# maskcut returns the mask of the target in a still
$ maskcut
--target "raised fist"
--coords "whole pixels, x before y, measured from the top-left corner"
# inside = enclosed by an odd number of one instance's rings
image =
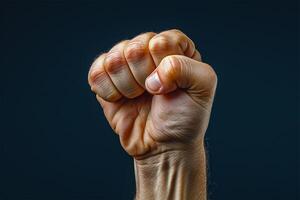
[[[170,151],[185,151],[190,148],[195,148],[202,145],[204,136],[208,123],[217,81],[216,73],[209,65],[202,62],[200,54],[195,47],[194,42],[179,30],[168,30],[158,34],[150,32],[139,35],[130,40],[125,40],[115,45],[110,51],[99,56],[91,66],[88,77],[89,83],[98,100],[111,127],[119,136],[121,144],[128,154],[139,160]]]

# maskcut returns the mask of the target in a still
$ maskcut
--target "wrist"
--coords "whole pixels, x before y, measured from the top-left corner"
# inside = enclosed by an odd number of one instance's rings
[[[136,182],[136,200],[145,200],[152,199],[150,200],[166,199],[164,200],[172,199],[181,200],[185,199],[194,200],[202,200],[206,199],[206,164],[204,146],[202,142],[196,146],[197,145],[190,145],[185,148],[171,149],[147,157],[134,159]]]

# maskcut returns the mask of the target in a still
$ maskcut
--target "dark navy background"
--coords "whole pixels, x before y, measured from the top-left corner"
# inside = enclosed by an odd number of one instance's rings
[[[260,0],[236,1],[187,1],[167,3],[156,1],[121,2],[113,1],[76,1],[43,0],[39,1],[1,1],[0,6],[0,148],[0,200],[51,200],[55,199],[78,200],[125,200],[134,198],[135,188],[134,175],[132,159],[122,150],[117,137],[109,127],[87,83],[87,74],[89,66],[95,57],[120,40],[132,37],[142,32],[151,31],[157,32],[171,28],[180,28],[192,38],[202,53],[204,60],[215,68],[219,78],[219,83],[210,125],[207,134],[207,149],[209,157],[209,187],[210,199],[223,200],[296,200],[299,189],[299,121],[299,18],[297,1],[266,1]]]

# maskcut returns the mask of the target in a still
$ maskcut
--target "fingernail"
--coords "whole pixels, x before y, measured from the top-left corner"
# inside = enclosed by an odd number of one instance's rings
[[[161,82],[157,73],[156,71],[154,74],[152,74],[149,78],[148,76],[147,82],[147,84],[146,82],[148,88],[153,91],[158,91],[161,87]]]

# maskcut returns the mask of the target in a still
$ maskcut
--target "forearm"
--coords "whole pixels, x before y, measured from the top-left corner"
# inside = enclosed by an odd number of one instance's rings
[[[164,153],[156,155],[146,159],[139,160],[135,159],[136,193],[136,200],[206,200],[206,164],[204,147],[202,144],[193,149],[185,151],[168,151]]]

